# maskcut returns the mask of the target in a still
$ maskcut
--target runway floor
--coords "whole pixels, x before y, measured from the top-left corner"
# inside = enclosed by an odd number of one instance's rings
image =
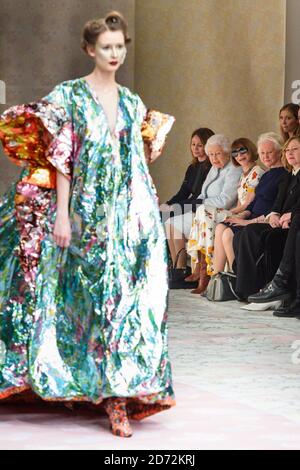
[[[111,436],[106,418],[91,411],[72,411],[66,408],[57,409],[34,406],[10,405],[0,406],[0,449],[149,449],[300,449],[300,321],[293,319],[281,319],[273,317],[271,312],[249,312],[240,309],[241,304],[235,302],[213,303],[184,291],[171,291],[169,312],[170,352],[172,360],[177,406],[170,410],[137,423],[133,423],[134,435],[129,440]]]

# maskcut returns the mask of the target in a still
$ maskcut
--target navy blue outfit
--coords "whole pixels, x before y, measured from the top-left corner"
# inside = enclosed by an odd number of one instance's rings
[[[262,215],[268,215],[271,211],[278,192],[278,186],[282,178],[286,171],[283,167],[271,169],[263,174],[256,188],[255,192],[255,196],[254,200],[250,203],[246,210],[251,212],[250,219],[258,217]]]
[[[246,219],[253,219],[258,217],[262,215],[267,216],[271,211],[278,192],[278,187],[280,182],[283,177],[287,172],[282,166],[278,168],[274,168],[269,170],[263,174],[256,188],[255,193],[255,197],[245,210],[252,212]],[[229,223],[223,223],[227,226],[230,227],[234,234],[236,234],[245,228],[242,226],[236,226]]]

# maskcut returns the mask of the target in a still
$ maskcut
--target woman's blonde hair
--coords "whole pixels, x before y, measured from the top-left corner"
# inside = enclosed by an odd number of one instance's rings
[[[294,140],[298,141],[300,144],[300,137],[299,135],[297,136],[293,136],[288,139],[285,143],[282,150],[282,161],[283,165],[287,170],[291,172],[293,168],[292,167],[288,162],[286,158],[286,153],[285,151],[290,142],[291,142]]]
[[[122,31],[125,39],[125,44],[128,44],[131,40],[128,34],[128,27],[127,23],[122,14],[116,11],[112,11],[107,14],[105,18],[95,19],[89,21],[85,24],[82,35],[81,46],[84,51],[87,52],[87,46],[95,46],[99,35],[107,31]]]

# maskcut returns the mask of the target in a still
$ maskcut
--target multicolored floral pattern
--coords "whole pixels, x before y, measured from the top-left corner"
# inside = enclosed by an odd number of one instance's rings
[[[164,233],[160,220],[155,189],[144,156],[141,129],[145,108],[139,97],[124,87],[119,87],[118,117],[115,132],[111,134],[103,108],[84,79],[77,79],[60,84],[40,102],[12,108],[0,118],[0,137],[10,158],[28,167],[20,181],[0,201],[0,339],[6,348],[5,361],[0,364],[0,398],[30,390],[37,396],[49,401],[89,401],[97,405],[109,397],[128,397],[132,414],[142,417],[175,405],[167,343],[167,277]],[[72,227],[72,240],[69,249],[61,249],[53,242],[52,233],[56,212],[55,174],[57,169],[71,179],[70,216]]]
[[[249,193],[253,193],[261,178],[265,171],[259,165],[255,165],[250,171],[248,174],[244,175],[241,176],[240,182],[238,188],[238,200],[240,204],[244,204]]]

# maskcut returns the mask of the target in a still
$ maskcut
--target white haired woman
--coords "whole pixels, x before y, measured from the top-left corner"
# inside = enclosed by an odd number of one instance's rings
[[[205,151],[209,158],[212,166],[203,185],[201,193],[198,199],[199,203],[196,205],[199,211],[199,206],[206,205],[218,208],[223,208],[227,209],[232,207],[236,201],[237,197],[237,189],[242,170],[238,167],[234,166],[230,157],[231,146],[228,138],[220,134],[216,134],[209,138],[205,147]],[[165,224],[168,242],[173,262],[175,262],[176,257],[180,250],[185,247],[186,242],[190,236],[194,215],[191,209],[191,211],[167,220]],[[200,264],[202,268],[200,276],[200,280],[207,285],[208,279],[207,279],[205,259],[201,256]],[[184,267],[186,263],[186,254],[184,251],[184,256],[180,256],[178,262],[178,267]]]
[[[283,155],[282,160],[283,164],[288,170],[282,178],[279,185],[275,201],[264,223],[256,223],[248,225],[234,235],[233,244],[235,256],[234,268],[237,275],[236,288],[239,297],[244,298],[251,296],[265,286],[273,277],[280,263],[293,214],[299,210],[300,206],[300,177],[298,160],[296,155],[300,141],[300,137],[294,136],[286,142],[283,148]],[[263,259],[266,262],[258,262]]]
[[[207,274],[211,275],[213,271],[212,265],[214,249],[215,230],[218,223],[233,215],[237,215],[244,211],[253,199],[255,195],[255,189],[264,171],[256,162],[258,157],[256,145],[250,140],[242,137],[235,140],[231,146],[231,152],[232,162],[235,167],[241,168],[242,172],[237,188],[237,203],[230,207],[213,206],[206,203],[199,207],[194,218],[193,224],[188,243],[188,252],[191,256],[194,263],[197,259],[197,256],[200,261],[196,266],[195,272],[186,280],[191,280],[198,275],[199,281],[198,288],[191,292],[202,294],[205,289],[208,279]],[[201,263],[201,253],[206,258]],[[205,271],[205,262],[207,265],[207,273]],[[201,276],[201,270],[203,270],[203,274]]]

